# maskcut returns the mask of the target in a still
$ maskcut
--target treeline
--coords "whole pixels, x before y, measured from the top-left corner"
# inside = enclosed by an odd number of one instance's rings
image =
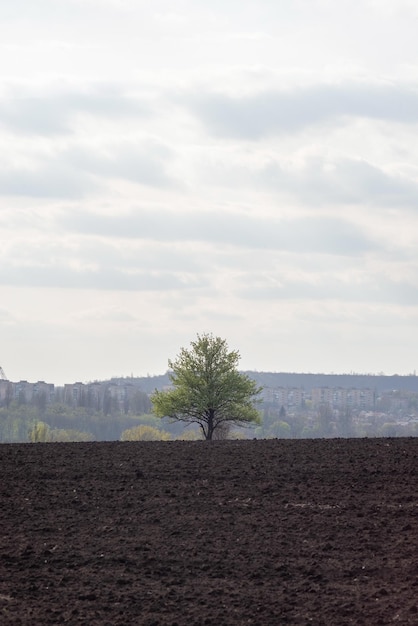
[[[81,407],[71,407],[61,404],[49,404],[43,411],[33,405],[12,403],[9,407],[0,408],[0,443],[55,441],[104,441],[127,440],[133,436],[143,439],[174,439],[180,436],[184,430],[181,424],[171,424],[168,419],[161,420],[148,412],[139,415],[120,413],[105,413]],[[128,431],[140,427],[147,429],[133,433]],[[187,433],[186,438],[191,437]]]
[[[0,408],[0,442],[25,442],[44,439],[69,441],[100,440],[119,440],[123,431],[142,422],[140,417],[151,413],[151,403],[147,394],[137,389],[131,395],[121,398],[106,392],[105,387],[103,393],[93,403],[91,395],[87,393],[65,398],[62,391],[58,390],[53,402],[48,401],[44,393],[37,394],[28,402],[23,395],[11,400],[5,399]]]
[[[262,412],[260,423],[254,430],[254,437],[259,438],[325,438],[340,437],[344,438],[367,437],[413,437],[418,436],[418,418],[415,414],[405,415],[401,418],[391,414],[375,412],[365,412],[348,408],[336,410],[325,404],[314,409],[310,408],[287,412],[284,407],[278,407],[265,403]]]
[[[167,419],[162,420],[151,414],[152,408],[148,393],[166,384],[166,377],[148,377],[147,384],[141,379],[116,379],[84,385],[80,383],[56,389],[53,399],[47,398],[41,390],[28,401],[23,393],[14,398],[4,396],[0,405],[0,443],[49,441],[95,441],[173,439],[200,439],[201,433],[196,429],[185,428],[181,422],[173,424]],[[273,438],[364,437],[395,436],[418,436],[418,394],[412,392],[392,391],[378,397],[375,410],[366,412],[359,409],[348,408],[338,410],[325,403],[315,408],[310,400],[305,401],[299,406],[290,407],[266,401],[259,406],[260,420],[254,427],[245,429],[234,428],[221,430],[217,436],[224,438]]]
[[[161,419],[150,413],[144,413],[139,415],[119,413],[109,414],[79,407],[75,408],[60,404],[49,405],[46,410],[40,410],[35,406],[15,404],[0,410],[0,443],[28,442],[77,441],[153,440],[200,439],[202,435],[197,428],[186,428],[180,423],[172,423],[167,419]],[[289,438],[298,439],[332,437],[383,437],[418,436],[418,420],[399,420],[384,414],[370,414],[366,416],[350,410],[334,411],[328,406],[323,406],[314,411],[308,410],[287,413],[284,408],[265,405],[260,408],[260,421],[254,427],[245,429],[224,427],[217,434],[217,438]]]

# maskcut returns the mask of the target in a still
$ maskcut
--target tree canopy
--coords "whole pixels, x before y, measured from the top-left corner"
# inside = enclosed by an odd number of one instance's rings
[[[196,340],[192,341],[189,349],[182,348],[176,359],[168,362],[172,387],[167,390],[160,391],[156,390],[151,398],[155,414],[159,417],[166,417],[189,424],[197,424],[201,429],[206,440],[211,440],[215,431],[228,421],[241,427],[258,421],[259,415],[254,405],[261,390],[254,381],[237,369],[240,356],[238,351],[229,351],[226,341],[211,334],[198,335]]]

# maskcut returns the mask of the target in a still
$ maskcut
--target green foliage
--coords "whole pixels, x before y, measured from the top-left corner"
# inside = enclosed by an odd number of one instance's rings
[[[254,404],[261,389],[246,375],[237,370],[240,354],[236,351],[229,351],[226,341],[210,334],[197,335],[197,340],[192,342],[189,350],[182,348],[175,361],[169,361],[170,377],[173,387],[166,391],[156,391],[151,398],[155,414],[159,417],[168,416],[172,420],[199,425],[205,439],[211,440],[218,429],[228,422],[238,425],[247,425],[258,421],[259,416]]]
[[[198,431],[195,429],[185,429],[181,434],[176,437],[176,440],[185,441],[195,441],[202,440],[202,433]]]
[[[84,432],[72,429],[55,429],[51,431],[52,441],[57,442],[81,442],[92,441],[95,439],[91,433]]]
[[[271,435],[278,438],[291,438],[291,428],[288,422],[281,420],[277,420],[279,421],[274,422],[271,429]]]
[[[171,439],[170,434],[163,430],[158,429],[151,426],[144,425],[141,425],[128,429],[122,432],[121,439],[123,441],[166,441]]]
[[[42,412],[35,405],[21,404],[13,400],[8,407],[0,408],[0,443],[19,442],[28,442],[39,436],[34,433],[34,425],[38,422],[43,422],[48,425],[52,433],[49,441],[90,441],[119,440],[122,432],[126,429],[142,423],[156,427],[161,429],[162,421],[154,415],[135,415],[120,413],[116,416],[104,415],[102,411],[81,407],[74,407],[61,403],[50,403]]]
[[[30,429],[28,435],[29,441],[33,443],[58,442],[76,442],[89,441],[93,440],[93,434],[70,429],[53,429],[46,423],[42,421],[37,421]]]
[[[45,442],[52,441],[51,431],[50,427],[46,423],[42,421],[37,421],[33,426],[29,432],[29,440],[33,443]]]

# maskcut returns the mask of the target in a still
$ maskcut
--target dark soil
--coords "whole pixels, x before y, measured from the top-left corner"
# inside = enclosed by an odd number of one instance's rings
[[[100,443],[1,445],[0,528],[0,621],[1,625],[76,624],[101,625],[209,625],[344,624],[418,624],[418,439],[367,439],[359,440],[309,440],[287,441]]]

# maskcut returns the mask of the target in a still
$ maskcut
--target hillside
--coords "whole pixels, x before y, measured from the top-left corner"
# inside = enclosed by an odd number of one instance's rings
[[[371,388],[379,392],[385,392],[394,390],[418,392],[418,376],[414,375],[401,376],[397,375],[386,376],[382,375],[351,374],[293,373],[279,372],[281,373],[250,371],[244,372],[264,387],[293,387],[302,388],[309,392],[312,388],[321,387],[364,388]],[[167,373],[163,375],[142,377],[132,379],[145,393],[152,393],[156,388],[160,389],[170,383]]]

